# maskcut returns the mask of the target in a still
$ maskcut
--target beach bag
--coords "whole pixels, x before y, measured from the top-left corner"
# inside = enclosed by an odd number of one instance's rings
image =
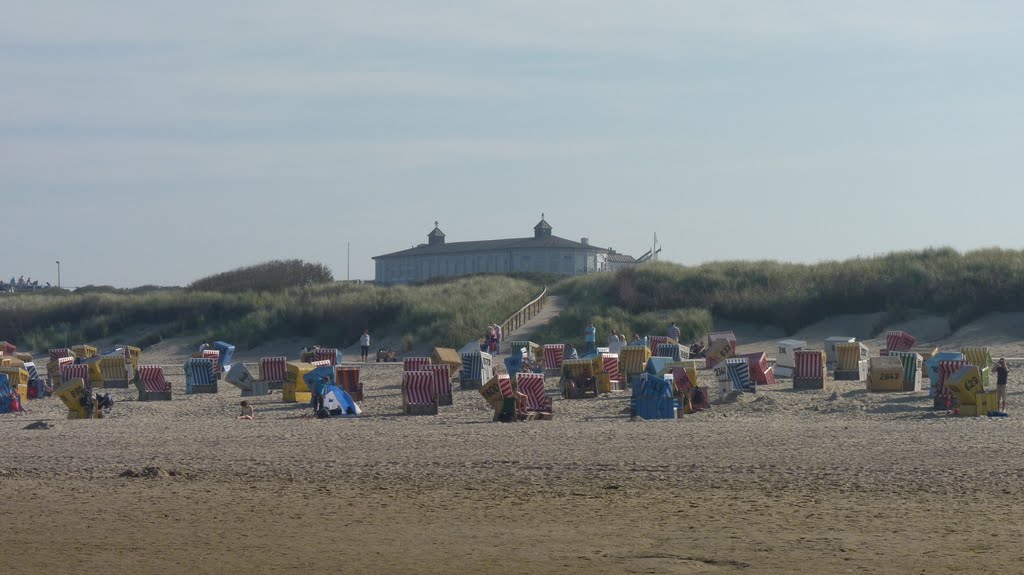
[[[316,418],[321,419],[330,418],[331,416],[330,412],[325,408],[320,408],[316,413]]]

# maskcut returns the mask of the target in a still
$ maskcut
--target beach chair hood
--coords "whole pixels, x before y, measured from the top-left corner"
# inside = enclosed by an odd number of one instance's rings
[[[226,371],[231,368],[235,346],[223,341],[215,341],[213,345],[214,348],[220,351],[220,356],[219,361],[221,370]]]
[[[327,380],[331,386],[335,385],[334,374],[334,370],[332,366],[320,366],[303,375],[303,379],[310,391],[316,390],[318,382],[323,378]]]
[[[505,367],[507,372],[510,377],[514,378],[518,372],[522,370],[523,362],[522,355],[517,353],[507,357],[504,360]]]
[[[7,413],[11,411],[13,400],[13,394],[9,383],[9,379],[8,375],[4,373],[0,373],[0,413]]]

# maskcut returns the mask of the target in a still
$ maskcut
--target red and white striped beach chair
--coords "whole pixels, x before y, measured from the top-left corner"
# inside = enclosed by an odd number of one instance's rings
[[[525,399],[522,409],[522,411],[552,414],[552,398],[548,397],[545,392],[545,378],[543,374],[527,372],[519,372],[516,377],[516,386]]]
[[[505,374],[498,374],[498,382],[503,398],[514,399],[517,413],[522,413],[525,397],[522,393],[517,390],[509,376]]]
[[[61,376],[60,367],[64,365],[70,365],[74,363],[74,358],[67,356],[54,360],[50,360],[47,364],[47,378],[50,382],[51,386],[55,389],[60,386],[63,380]]]
[[[403,359],[403,371],[421,371],[424,367],[432,364],[432,361],[430,357],[407,357]]]
[[[451,369],[449,365],[445,364],[429,364],[421,367],[421,371],[430,371],[433,375],[438,401],[438,405],[443,406],[453,405],[453,388],[451,380]]]
[[[793,352],[795,367],[793,382],[793,389],[806,390],[823,389],[826,376],[826,356],[823,350],[799,350]]]
[[[171,400],[171,384],[165,379],[162,367],[157,365],[139,365],[138,375],[136,383],[139,393],[139,401]]]
[[[895,330],[886,332],[886,349],[881,351],[880,355],[887,356],[889,351],[910,351],[916,342],[916,338],[902,331]]]
[[[406,415],[436,415],[438,411],[438,401],[433,372],[427,371],[403,371],[402,387],[403,410]]]
[[[755,352],[736,356],[747,359],[749,365],[751,378],[759,385],[770,385],[775,384],[775,380],[773,367],[769,365],[765,352]]]
[[[202,351],[202,358],[211,359],[213,362],[213,371],[219,381],[221,375],[220,356],[220,350],[214,349],[207,349]]]
[[[936,387],[933,402],[933,409],[940,410],[951,410],[957,407],[956,397],[946,385],[946,380],[960,369],[973,364],[969,361],[965,359],[963,360],[946,360],[938,362],[938,370],[939,378]]]
[[[49,349],[49,355],[50,361],[55,361],[62,358],[72,357],[72,351],[68,348],[55,348],[53,349]]]
[[[661,335],[649,335],[646,339],[648,347],[652,350],[652,355],[657,355],[655,352],[660,344],[669,343],[673,340],[667,336]]]
[[[564,344],[545,344],[543,349],[544,365],[545,371],[551,371],[560,372],[565,352],[565,348]]]
[[[610,382],[617,383],[622,381],[622,377],[620,369],[618,354],[605,353],[600,355],[604,371],[608,375]]]
[[[334,348],[317,348],[313,350],[312,362],[327,360],[329,361],[329,365],[334,366],[338,364],[338,350]]]
[[[80,378],[84,380],[87,389],[91,390],[92,387],[89,366],[85,364],[63,363],[60,367],[61,382],[67,382],[74,378]]]
[[[277,356],[273,357],[265,357],[260,359],[259,366],[259,373],[260,379],[268,384],[268,389],[281,389],[286,380],[286,357],[282,356]]]
[[[362,384],[360,380],[360,367],[349,367],[335,366],[335,383],[350,395],[354,401],[362,401],[364,396]]]
[[[522,410],[525,403],[525,396],[516,392],[515,387],[507,374],[497,374],[489,379],[487,383],[482,385],[479,391],[483,397],[494,411],[493,422],[513,422],[526,417]]]

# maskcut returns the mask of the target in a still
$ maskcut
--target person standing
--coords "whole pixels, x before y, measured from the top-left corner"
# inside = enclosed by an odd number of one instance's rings
[[[680,339],[681,335],[681,331],[676,322],[672,322],[667,331],[667,336],[672,339],[678,343]]]
[[[328,377],[320,377],[317,382],[314,390],[313,403],[313,408],[314,416],[317,416],[324,407],[324,398],[326,394],[328,385]]]
[[[502,337],[503,337],[502,330],[500,324],[494,324],[495,338],[496,352],[500,354]]]
[[[591,355],[596,353],[596,343],[597,331],[593,321],[591,321],[585,329],[584,332],[584,336],[585,350],[584,355]]]
[[[617,330],[613,329],[608,339],[608,345],[609,353],[619,353],[620,349],[619,336]]]
[[[368,329],[364,329],[363,333],[360,338],[361,355],[361,359],[364,363],[368,361],[368,355],[370,344],[370,336],[368,332]]]
[[[1005,358],[1000,358],[997,363],[995,369],[997,377],[997,393],[998,411],[1005,411],[1006,404],[1008,377],[1009,371]]]

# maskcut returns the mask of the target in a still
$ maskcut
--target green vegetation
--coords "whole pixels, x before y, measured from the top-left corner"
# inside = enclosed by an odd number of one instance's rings
[[[22,348],[43,349],[64,345],[64,324],[68,325],[68,343],[89,342],[121,333],[134,327],[147,327],[150,331],[134,341],[123,342],[147,347],[163,338],[194,333],[205,339],[223,339],[245,349],[273,339],[293,336],[308,337],[310,342],[345,347],[353,344],[366,326],[376,334],[402,334],[405,347],[421,342],[457,347],[481,335],[485,326],[505,318],[539,293],[543,286],[526,280],[502,277],[476,276],[418,286],[379,287],[367,284],[323,283],[274,291],[251,291],[228,293],[195,289],[149,290],[139,293],[109,293],[105,290],[89,290],[85,293],[12,294],[0,297],[0,340],[14,341]],[[227,280],[217,285],[232,292],[239,283]]]
[[[833,315],[888,312],[880,325],[924,313],[946,315],[955,329],[989,312],[1024,310],[1024,251],[987,249],[961,254],[952,249],[944,248],[806,265],[768,261],[719,262],[690,267],[658,261],[615,273],[568,278],[553,288],[553,292],[567,295],[572,306],[535,338],[539,341],[580,341],[582,326],[593,317],[601,335],[613,330],[644,334],[663,334],[668,321],[677,320],[686,340],[704,335],[712,326],[712,317],[778,326],[789,333]]]
[[[485,325],[503,320],[541,291],[544,277],[475,276],[420,285],[390,287],[332,282],[324,266],[296,261],[263,264],[205,278],[186,289],[146,287],[125,290],[93,285],[71,293],[59,290],[0,296],[0,340],[11,340],[26,348],[43,349],[64,343],[63,323],[68,325],[68,342],[93,341],[144,325],[150,331],[133,343],[146,346],[166,337],[188,334],[230,341],[244,349],[275,338],[300,336],[325,345],[350,346],[367,325],[376,334],[402,334],[405,348],[420,342],[457,346],[480,336]],[[581,341],[583,326],[593,318],[603,339],[613,328],[628,335],[663,334],[669,320],[678,322],[685,341],[708,333],[715,317],[778,326],[789,333],[836,314],[887,312],[879,325],[925,313],[946,315],[955,329],[988,312],[1024,310],[1024,251],[989,249],[961,254],[949,248],[807,265],[775,262],[722,262],[690,267],[658,261],[620,272],[568,278],[553,287],[552,292],[566,294],[572,305],[533,338],[536,342]]]
[[[289,288],[331,283],[335,280],[329,269],[324,265],[305,262],[301,260],[275,260],[213,275],[193,282],[188,289],[195,291],[211,291],[229,293],[238,293],[251,291],[270,292],[278,292]]]

